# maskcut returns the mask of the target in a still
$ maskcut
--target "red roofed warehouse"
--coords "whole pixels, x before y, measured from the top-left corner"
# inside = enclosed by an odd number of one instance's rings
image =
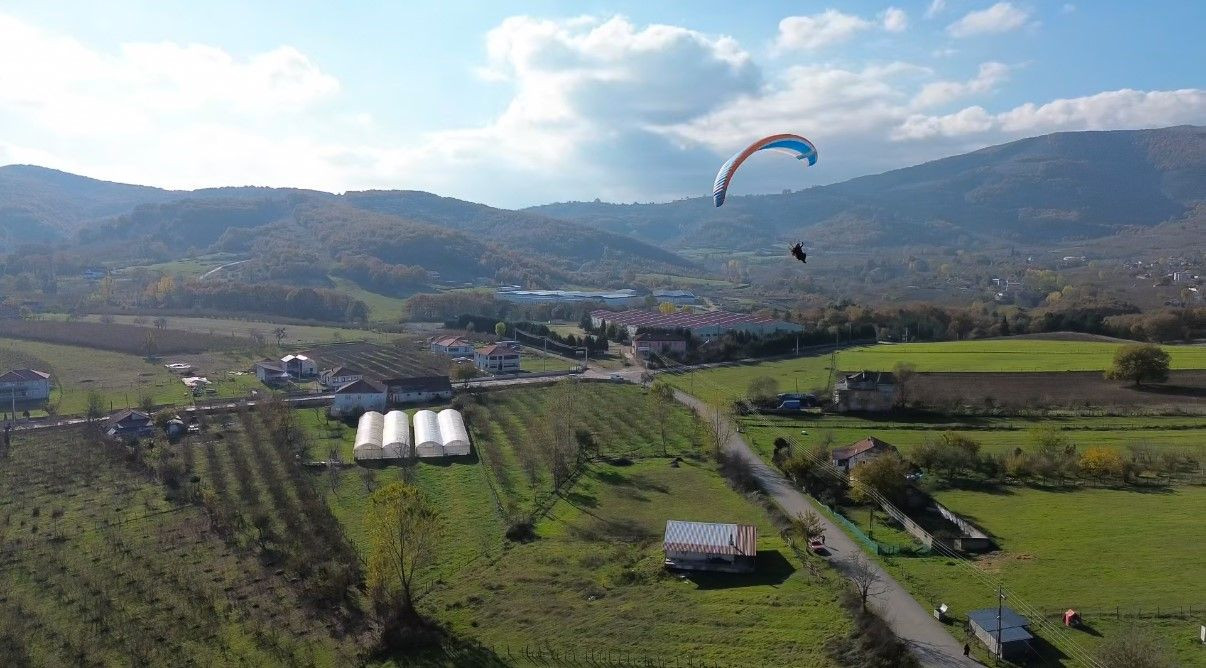
[[[591,312],[592,326],[597,328],[605,324],[613,324],[627,329],[630,336],[635,336],[639,328],[662,330],[686,329],[694,336],[704,338],[719,336],[728,332],[744,332],[758,336],[782,332],[800,332],[804,329],[798,324],[766,318],[759,318],[746,314],[721,311],[710,311],[698,313],[676,313],[664,314],[658,311],[644,310],[611,311],[600,309]]]
[[[730,572],[752,572],[755,568],[755,559],[757,551],[757,534],[755,526],[721,523],[709,523],[667,520],[664,539],[665,566],[670,569]]]

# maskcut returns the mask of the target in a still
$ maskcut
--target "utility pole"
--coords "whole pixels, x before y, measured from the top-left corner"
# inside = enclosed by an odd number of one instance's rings
[[[868,537],[873,539],[874,513],[874,502],[872,501],[869,506],[869,518]]]
[[[998,589],[998,607],[997,618],[996,641],[996,650],[995,654],[998,664],[1002,656],[1002,647],[1001,643],[1002,627],[1003,601],[1004,600],[1003,587],[999,582]]]

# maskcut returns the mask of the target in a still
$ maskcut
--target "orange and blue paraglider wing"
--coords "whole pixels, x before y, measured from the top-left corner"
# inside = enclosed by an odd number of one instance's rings
[[[713,194],[715,206],[719,207],[724,203],[730,181],[737,170],[746,159],[757,151],[771,150],[788,154],[800,160],[807,160],[810,166],[816,163],[818,155],[815,146],[806,138],[793,134],[777,134],[758,140],[734,155],[722,165],[716,177]]]

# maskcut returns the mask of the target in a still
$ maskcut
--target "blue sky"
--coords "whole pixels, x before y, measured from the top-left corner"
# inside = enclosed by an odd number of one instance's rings
[[[810,170],[773,155],[750,161],[733,185],[733,193],[770,192],[843,180],[1027,136],[1062,130],[1135,128],[1206,122],[1206,46],[1199,33],[1206,24],[1206,2],[1058,2],[926,0],[919,2],[444,2],[418,3],[194,2],[0,3],[0,164],[26,161],[108,179],[179,188],[244,184],[311,187],[334,191],[370,188],[421,189],[506,207],[575,199],[646,201],[708,195],[714,171],[728,154],[764,134],[792,130],[815,141],[822,158]]]

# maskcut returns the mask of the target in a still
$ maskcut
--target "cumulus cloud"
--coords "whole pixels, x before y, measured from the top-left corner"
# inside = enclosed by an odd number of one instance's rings
[[[948,26],[947,31],[952,37],[963,38],[984,34],[1005,33],[1019,28],[1024,25],[1029,17],[1029,12],[1018,8],[1009,2],[999,2],[985,9],[970,12]]]
[[[789,16],[780,21],[776,47],[781,51],[802,50],[816,50],[847,41],[855,35],[874,26],[872,22],[855,15],[844,13],[834,9],[828,9],[818,14],[807,16]]]
[[[893,140],[916,140],[993,133],[994,138],[1010,138],[1059,131],[1148,128],[1200,122],[1206,115],[1206,91],[1198,89],[1185,89],[1169,91],[1141,91],[1125,89],[1082,97],[1056,100],[1040,105],[1027,103],[994,115],[976,105],[951,114],[931,116],[917,114],[911,116],[893,132]]]
[[[924,14],[926,19],[931,19],[944,11],[946,7],[945,0],[931,0]]]
[[[1009,67],[999,62],[988,62],[980,65],[977,75],[968,81],[955,81],[943,80],[925,84],[913,99],[913,106],[920,108],[936,107],[966,96],[991,92],[1008,77]]]
[[[882,24],[885,31],[892,32],[902,32],[906,30],[908,26],[908,17],[905,11],[895,7],[890,7],[882,13]]]

